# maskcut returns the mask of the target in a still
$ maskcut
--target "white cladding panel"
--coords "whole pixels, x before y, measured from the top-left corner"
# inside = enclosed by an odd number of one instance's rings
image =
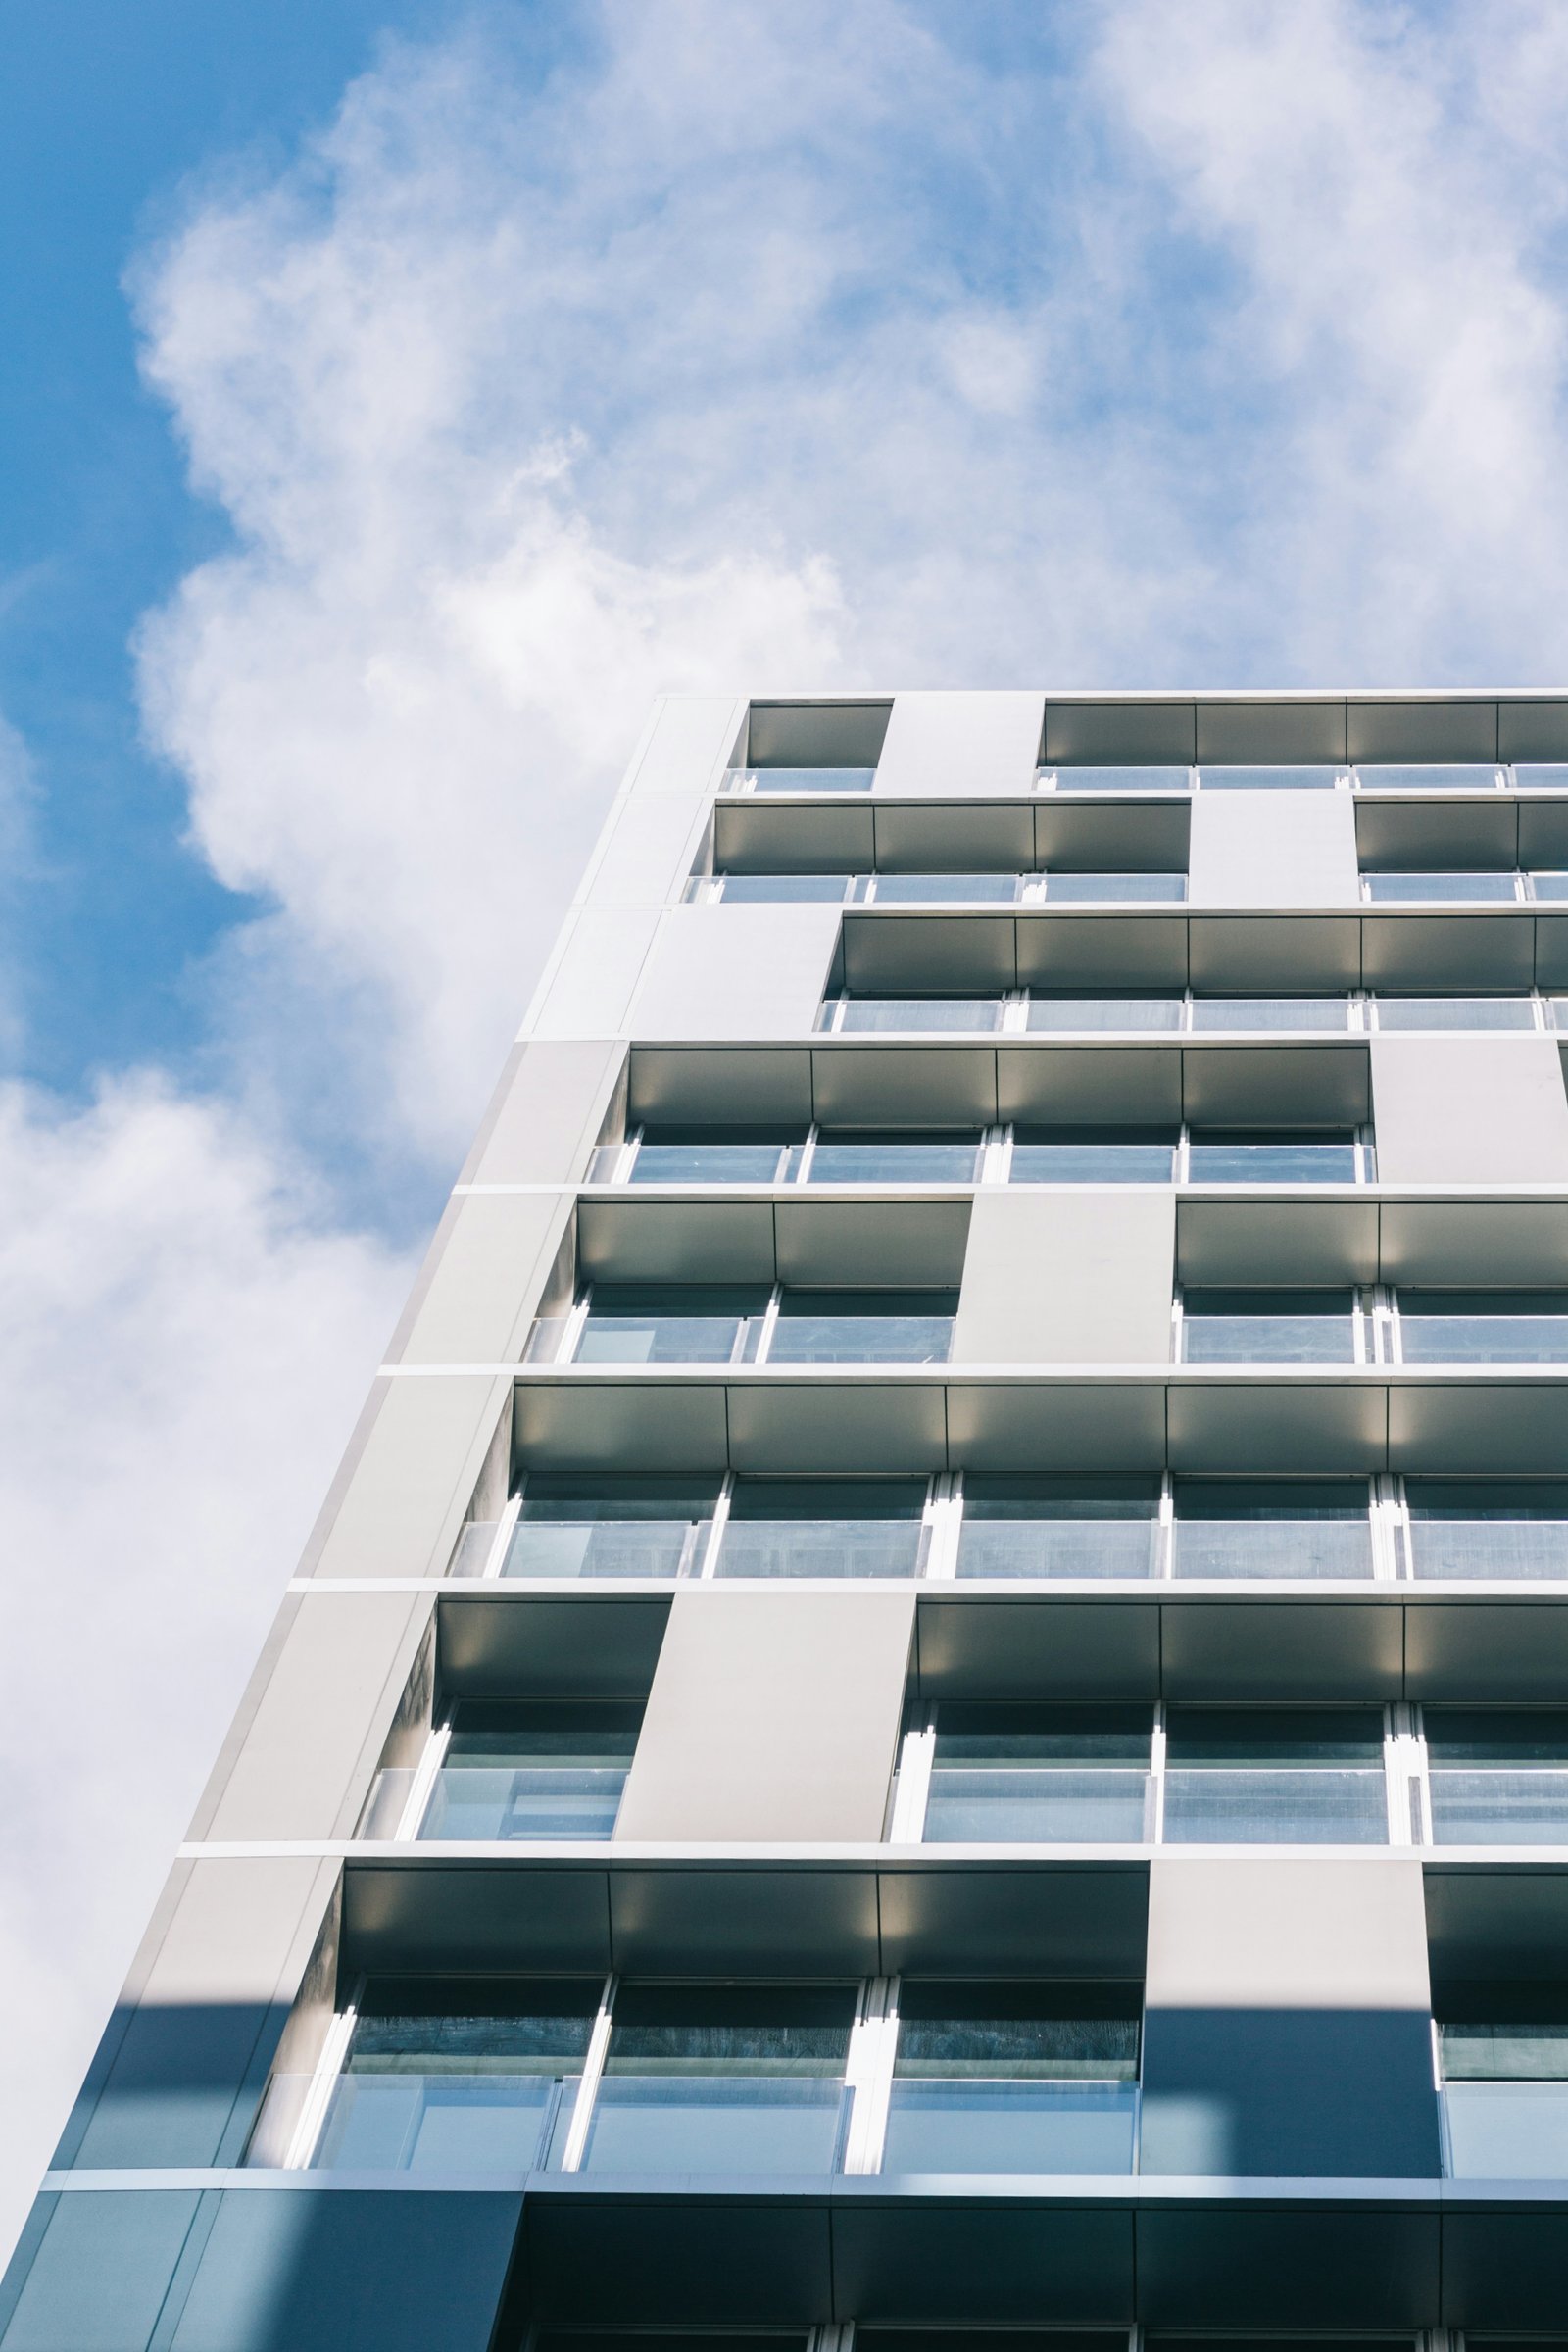
[[[1193,796],[1188,899],[1193,906],[1256,908],[1354,906],[1360,903],[1360,880],[1355,839],[1353,796],[1347,790],[1211,790]]]
[[[1033,787],[1043,728],[1044,697],[1028,692],[904,692],[896,696],[876,774],[878,794],[957,798],[1029,792]]]
[[[954,1346],[955,1361],[1000,1363],[1144,1363],[1169,1360],[1175,1232],[1175,1195],[1168,1189],[1044,1190],[1022,1189],[978,1193],[971,1217]]]
[[[666,912],[631,1011],[630,1032],[639,1041],[806,1038],[815,1029],[838,937],[841,910],[832,905],[683,906]]]
[[[1568,1102],[1557,1041],[1552,1036],[1493,1034],[1474,1036],[1376,1036],[1370,1044],[1378,1173],[1383,1184],[1441,1185],[1458,1184],[1557,1185],[1568,1183]]]

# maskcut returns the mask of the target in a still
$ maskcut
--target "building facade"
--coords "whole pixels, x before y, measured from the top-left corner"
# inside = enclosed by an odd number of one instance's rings
[[[1059,697],[1009,691],[784,703],[672,699],[657,707],[0,2291],[2,2352],[1491,2352],[1568,2339],[1568,697]]]

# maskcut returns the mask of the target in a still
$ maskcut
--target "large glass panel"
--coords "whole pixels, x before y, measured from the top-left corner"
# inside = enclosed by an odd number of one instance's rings
[[[844,2075],[857,1996],[856,1987],[751,1985],[623,1986],[617,1997],[607,2061],[589,2130],[583,2168],[603,2172],[827,2173],[837,2161],[845,2105]]]
[[[977,1132],[933,1132],[829,1130],[819,1135],[810,1158],[808,1181],[813,1184],[969,1184],[975,1180],[982,1139]]]
[[[1528,997],[1398,997],[1380,995],[1376,1000],[1376,1022],[1380,1031],[1473,1030],[1528,1030],[1535,1026],[1533,1003]]]
[[[1434,1841],[1446,1844],[1568,1844],[1568,1709],[1480,1710],[1428,1707],[1423,1714],[1429,1752],[1430,1793]]]
[[[1315,1291],[1213,1290],[1187,1292],[1183,1303],[1181,1359],[1189,1363],[1245,1362],[1348,1362],[1354,1359],[1353,1297],[1349,1292]]]
[[[730,780],[733,786],[761,793],[827,792],[867,792],[873,788],[875,767],[850,766],[820,766],[803,767],[769,766],[733,772]]]
[[[1181,998],[1126,995],[1099,997],[1052,997],[1032,995],[1027,1007],[1027,1025],[1031,1031],[1173,1031],[1181,1028],[1184,1005]]]
[[[1381,1710],[1368,1708],[1266,1710],[1177,1706],[1168,1714],[1163,1829],[1165,1842],[1385,1843],[1388,1836]]]
[[[1396,872],[1368,872],[1363,877],[1369,898],[1376,903],[1402,903],[1431,901],[1510,902],[1516,898],[1516,877],[1512,871],[1424,870]]]
[[[888,1362],[932,1363],[948,1361],[957,1295],[948,1292],[870,1292],[795,1290],[783,1294],[768,1352],[769,1363]]]
[[[1014,1577],[1147,1577],[1156,1573],[1159,1495],[1157,1480],[1094,1482],[1059,1480],[1025,1481],[970,1475],[966,1477],[956,1572],[960,1578]]]
[[[1406,1481],[1413,1570],[1417,1578],[1540,1578],[1568,1576],[1568,1481],[1452,1481],[1411,1478]]]
[[[1189,1178],[1194,1183],[1214,1184],[1354,1183],[1357,1177],[1354,1134],[1342,1130],[1254,1131],[1195,1128],[1189,1142]]]
[[[741,1287],[596,1284],[573,1360],[581,1364],[724,1363],[744,1358],[755,1345],[755,1323],[766,1310],[769,1292],[760,1287]]]
[[[1363,790],[1494,790],[1500,771],[1494,761],[1480,762],[1420,763],[1357,763],[1356,780]]]
[[[639,1185],[770,1184],[783,1179],[786,1152],[802,1138],[778,1131],[652,1129],[646,1130],[635,1151],[629,1181]]]
[[[1562,1984],[1517,1983],[1468,1987],[1443,2001],[1439,2036],[1450,2173],[1461,2178],[1560,2180],[1568,2176],[1568,2006]]]
[[[1343,1030],[1348,1026],[1348,1004],[1346,997],[1198,997],[1193,1002],[1193,1026],[1195,1030],[1252,1031]]]
[[[888,998],[857,997],[843,1001],[840,1028],[847,1032],[988,1032],[998,1028],[1003,1011],[999,998]]]
[[[578,1701],[526,1701],[461,1705],[418,1835],[419,1840],[601,1839],[612,1835],[644,1712],[640,1703]]]
[[[1503,2180],[1538,2179],[1559,2180],[1568,2177],[1568,2082],[1489,2082],[1448,2084],[1444,2092],[1451,2175],[1460,2178]],[[1526,2352],[1521,2344],[1509,2352]],[[1544,2342],[1540,2352],[1551,2352]]]
[[[1368,1486],[1364,1480],[1224,1480],[1182,1477],[1175,1481],[1174,1567],[1176,1575],[1202,1578],[1365,1578],[1373,1572]]]
[[[1172,1181],[1177,1135],[1170,1128],[1022,1128],[1016,1129],[1008,1175],[1011,1183],[1167,1183]]]
[[[370,1984],[362,1999],[343,2073],[336,2084],[313,2164],[317,2167],[360,2171],[519,2172],[557,2165],[600,1996],[600,1981],[410,1981],[390,1979]]]
[[[736,1481],[714,1573],[726,1577],[913,1577],[919,1570],[926,1484],[923,1479],[886,1480],[745,1479]]]
[[[1189,792],[1191,785],[1191,770],[1187,765],[1071,764],[1057,763],[1054,768],[1046,767],[1039,772],[1044,779],[1054,775],[1058,791],[1165,792]]]
[[[1012,903],[1018,896],[1020,878],[1012,874],[983,873],[950,874],[912,874],[880,872],[875,877],[875,903],[880,904],[987,903]]]
[[[1052,870],[1047,877],[1047,903],[1096,903],[1177,902],[1185,900],[1187,889],[1186,873],[1147,871],[1112,873],[1073,873]]]
[[[1397,1295],[1401,1355],[1405,1362],[1539,1363],[1568,1361],[1568,1292],[1425,1292],[1401,1289]]]
[[[590,1480],[531,1473],[502,1572],[505,1577],[607,1578],[677,1576],[695,1567],[711,1517],[718,1482],[703,1486],[689,1479],[630,1478]]]
[[[905,1979],[900,1995],[900,2023],[882,2163],[883,2173],[1126,2173],[1132,2170],[1137,2106],[1138,2022],[1135,1991],[1093,1985],[914,1982]]]
[[[1252,764],[1201,765],[1200,779],[1200,789],[1331,789],[1346,770],[1333,763],[1264,763]]]
[[[845,874],[729,874],[716,877],[723,903],[764,904],[777,903],[844,903],[849,893],[850,877]]]
[[[1137,1842],[1152,1835],[1150,1761],[1152,1720],[1147,1706],[963,1702],[944,1702],[939,1709],[929,1797],[923,1834],[927,1842]]]

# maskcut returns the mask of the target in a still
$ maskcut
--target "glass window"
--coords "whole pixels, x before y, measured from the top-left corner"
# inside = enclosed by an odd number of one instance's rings
[[[883,2173],[1124,2174],[1132,2170],[1137,2107],[1139,2002],[1137,1987],[1039,1984],[906,1981],[900,1990],[898,2037],[882,2162]]]
[[[637,1147],[629,1180],[632,1184],[770,1184],[784,1180],[788,1152],[804,1138],[776,1131],[649,1128]]]
[[[1486,1710],[1428,1707],[1423,1716],[1429,1755],[1430,1799],[1434,1841],[1440,1844],[1568,1845],[1568,1709]]]
[[[829,792],[868,792],[873,788],[875,767],[852,766],[813,766],[806,767],[769,766],[732,772],[732,785],[761,793]]]
[[[1202,789],[1332,789],[1346,769],[1333,763],[1262,763],[1251,764],[1201,765],[1199,780]]]
[[[1112,873],[1064,872],[1053,869],[1047,875],[1046,894],[1048,903],[1092,903],[1179,902],[1186,899],[1187,877],[1183,871],[1147,871]]]
[[[1376,903],[1400,903],[1430,901],[1511,902],[1516,896],[1516,877],[1512,871],[1424,870],[1394,872],[1367,872],[1363,877],[1369,898]]]
[[[1259,1709],[1174,1706],[1168,1712],[1163,1830],[1166,1842],[1385,1843],[1388,1836],[1381,1710],[1371,1708]]]
[[[1202,1578],[1367,1578],[1373,1570],[1368,1484],[1363,1480],[1228,1480],[1181,1477],[1175,1481],[1174,1567],[1176,1575]]]
[[[1026,1023],[1031,1031],[1177,1031],[1182,1025],[1184,1001],[1180,998],[1129,995],[1096,997],[1056,997],[1034,994],[1029,999]]]
[[[1568,1362],[1568,1292],[1426,1292],[1401,1289],[1397,1294],[1401,1354],[1405,1362]]]
[[[1182,1360],[1189,1363],[1247,1362],[1349,1362],[1354,1360],[1354,1295],[1344,1291],[1209,1289],[1184,1294],[1182,1321]]]
[[[924,1479],[742,1479],[736,1480],[714,1572],[721,1577],[913,1577],[919,1572],[926,1486]]]
[[[1195,1030],[1256,1031],[1344,1030],[1348,1022],[1348,1001],[1344,997],[1195,997],[1193,1004],[1193,1026]]]
[[[1568,1986],[1549,1981],[1465,1987],[1438,1997],[1438,2033],[1449,2172],[1460,2178],[1505,2180],[1568,2178]]]
[[[1396,997],[1380,994],[1375,1001],[1377,1028],[1382,1031],[1532,1029],[1535,1024],[1533,1002],[1527,997]]]
[[[1356,1149],[1352,1130],[1250,1131],[1195,1128],[1190,1136],[1188,1159],[1190,1181],[1197,1183],[1354,1183],[1356,1175]]]
[[[729,873],[714,877],[723,903],[759,904],[781,903],[843,903],[849,895],[851,877],[844,874]]]
[[[530,1473],[502,1572],[504,1576],[577,1578],[674,1577],[696,1569],[711,1519],[718,1482],[651,1478],[588,1479]]]
[[[1147,1577],[1157,1573],[1159,1487],[1156,1479],[1098,1482],[990,1478],[966,1475],[956,1573],[960,1577]]]
[[[1055,788],[1060,791],[1165,792],[1188,792],[1191,787],[1191,770],[1186,764],[1059,764],[1040,770],[1042,780],[1054,776]]]
[[[938,1710],[933,1765],[923,1837],[926,1842],[1137,1842],[1152,1837],[1151,1758],[1152,1715],[1148,1706],[944,1701]]]
[[[600,1981],[387,1981],[371,1982],[361,2001],[343,2072],[336,2084],[313,2164],[344,2170],[442,2172],[523,2171],[558,2165],[600,1997]]]
[[[969,1184],[975,1180],[982,1139],[977,1131],[932,1131],[928,1132],[829,1130],[819,1133],[808,1167],[808,1180],[814,1184]]]
[[[1560,901],[1568,898],[1568,871],[1558,870],[1535,870],[1529,876],[1536,899],[1546,901]]]
[[[418,1836],[421,1841],[607,1839],[613,1830],[643,1713],[641,1702],[533,1701],[460,1705]]]
[[[1496,787],[1500,772],[1494,761],[1435,763],[1357,763],[1356,780],[1365,790],[1492,790]]]
[[[1452,1481],[1409,1477],[1406,1483],[1413,1569],[1417,1578],[1532,1578],[1568,1576],[1568,1481]]]
[[[846,2105],[844,2078],[858,1990],[854,1985],[630,1985],[617,1994],[604,2077],[594,2105],[583,2162],[587,2171],[640,2173],[826,2173],[837,2162]]]
[[[886,1362],[932,1363],[948,1361],[957,1300],[956,1292],[872,1292],[794,1290],[783,1293],[768,1354],[769,1363]]]
[[[757,1345],[757,1326],[767,1308],[769,1292],[763,1287],[736,1287],[595,1284],[573,1361],[583,1364],[724,1363],[749,1359]]]
[[[1017,899],[1021,878],[1013,874],[984,873],[949,874],[879,873],[875,877],[875,900],[876,904],[1012,903]]]
[[[983,997],[954,998],[892,998],[860,997],[844,999],[840,1026],[845,1032],[989,1032],[1001,1025],[1002,1000]]]
[[[1167,1183],[1173,1180],[1177,1135],[1175,1129],[1154,1127],[1041,1128],[1022,1127],[1016,1130],[1009,1167],[1010,1183]]]

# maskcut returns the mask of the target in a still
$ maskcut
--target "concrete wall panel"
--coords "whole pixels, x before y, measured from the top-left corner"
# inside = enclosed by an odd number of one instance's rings
[[[1174,1195],[1168,1191],[981,1192],[974,1200],[953,1355],[956,1362],[1152,1362],[1168,1360],[1175,1234]]]
[[[1377,1036],[1370,1042],[1378,1171],[1384,1184],[1568,1184],[1568,1102],[1556,1040],[1548,1036],[1492,1034],[1483,1036]]]
[[[1032,790],[1042,735],[1044,700],[1038,693],[999,692],[920,692],[897,695],[875,778],[877,793],[953,798],[1025,792]]]
[[[1360,896],[1352,796],[1346,790],[1223,790],[1198,794],[1193,802],[1188,899],[1195,906],[1272,907],[1357,906]]]

